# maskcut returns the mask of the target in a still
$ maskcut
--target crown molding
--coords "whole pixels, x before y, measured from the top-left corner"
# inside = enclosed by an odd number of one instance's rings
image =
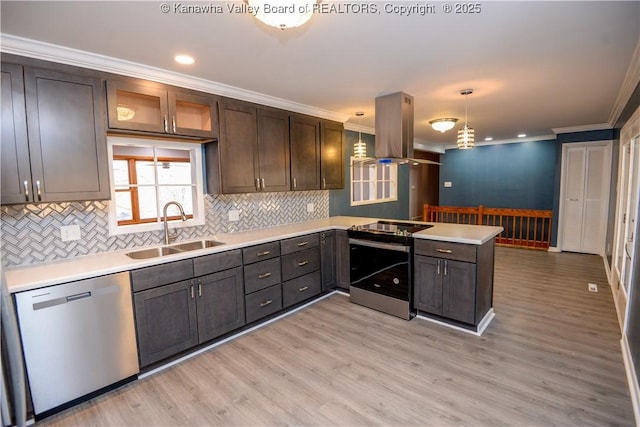
[[[605,130],[612,129],[612,126],[608,123],[603,123],[597,124],[586,125],[567,127],[556,128],[552,128],[552,130],[556,135],[559,134],[571,133],[592,131],[601,130]]]
[[[367,133],[365,134],[375,135],[375,129],[367,126],[366,126],[348,122],[344,123],[344,129],[347,130],[358,132]]]
[[[640,83],[640,41],[639,39],[633,54],[626,74],[618,94],[608,121],[610,129],[611,128],[615,127],[627,104],[631,98],[636,88]]]
[[[192,76],[134,62],[53,44],[20,37],[0,32],[0,52],[85,68],[143,79],[218,95],[282,109],[344,123],[349,119],[349,115],[326,110],[248,90]]]

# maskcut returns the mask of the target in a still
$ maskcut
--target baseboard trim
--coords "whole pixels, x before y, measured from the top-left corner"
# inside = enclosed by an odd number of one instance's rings
[[[609,264],[608,263],[607,257],[605,254],[601,254],[601,258],[602,258],[605,269],[606,274],[607,276],[607,280],[611,287],[612,278],[611,273],[611,268]]]
[[[495,316],[493,308],[491,308],[483,318],[478,325],[477,330],[473,330],[464,328],[441,321],[429,317],[418,315],[415,318],[434,323],[457,330],[477,336],[481,336]]]
[[[558,253],[563,251],[560,248],[556,247],[552,247],[551,245],[548,249],[548,252]]]
[[[621,341],[621,347],[625,369],[634,413],[636,425],[640,427],[640,387],[636,376],[633,362],[627,340],[626,335],[623,334]]]

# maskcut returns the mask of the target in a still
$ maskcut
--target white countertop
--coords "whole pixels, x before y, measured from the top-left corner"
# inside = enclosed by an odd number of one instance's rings
[[[205,237],[209,239],[216,240],[226,243],[220,246],[148,259],[131,259],[125,254],[141,248],[129,248],[125,250],[83,256],[71,259],[6,269],[5,274],[8,289],[12,293],[124,271],[239,248],[271,241],[289,238],[311,233],[337,229],[345,230],[352,225],[364,225],[379,220],[376,218],[340,216],[324,219],[253,230]],[[480,245],[502,232],[502,227],[463,225],[440,223],[428,223],[434,226],[412,235],[416,238]]]

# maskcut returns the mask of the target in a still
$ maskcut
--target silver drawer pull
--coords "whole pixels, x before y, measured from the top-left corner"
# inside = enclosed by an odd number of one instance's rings
[[[452,254],[453,252],[453,250],[447,249],[441,249],[439,248],[435,250],[440,253]]]
[[[376,283],[373,285],[373,286],[377,288],[380,288],[382,286]]]
[[[273,301],[271,300],[267,300],[265,301],[260,303],[260,307],[264,307],[269,305],[273,303]]]
[[[301,242],[297,244],[298,247],[302,247],[308,245],[308,242],[306,241],[302,242]]]
[[[304,287],[299,288],[299,292],[303,292],[309,289],[308,286],[304,286]]]
[[[257,256],[265,256],[270,254],[270,251],[264,251],[263,252],[259,252],[258,251]]]
[[[298,266],[301,267],[306,265],[309,264],[309,261],[307,260],[299,262],[298,261]]]
[[[266,272],[268,273],[265,273],[258,275],[258,278],[261,279],[267,278],[271,276],[273,274],[270,272]]]

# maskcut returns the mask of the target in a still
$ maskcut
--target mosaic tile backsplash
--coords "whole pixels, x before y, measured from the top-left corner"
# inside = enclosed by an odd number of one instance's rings
[[[107,201],[75,202],[2,206],[0,228],[1,255],[3,267],[25,265],[129,248],[161,244],[164,237],[163,231],[159,231],[110,236],[108,224],[109,206]],[[307,191],[303,192],[264,193],[249,194],[205,196],[206,225],[180,229],[178,241],[203,237],[325,218],[329,217],[329,191]],[[79,224],[81,231],[81,240],[62,242],[60,235],[60,226]],[[236,222],[228,221],[228,210],[241,210],[240,220]],[[314,212],[307,212],[307,203],[314,203]]]

